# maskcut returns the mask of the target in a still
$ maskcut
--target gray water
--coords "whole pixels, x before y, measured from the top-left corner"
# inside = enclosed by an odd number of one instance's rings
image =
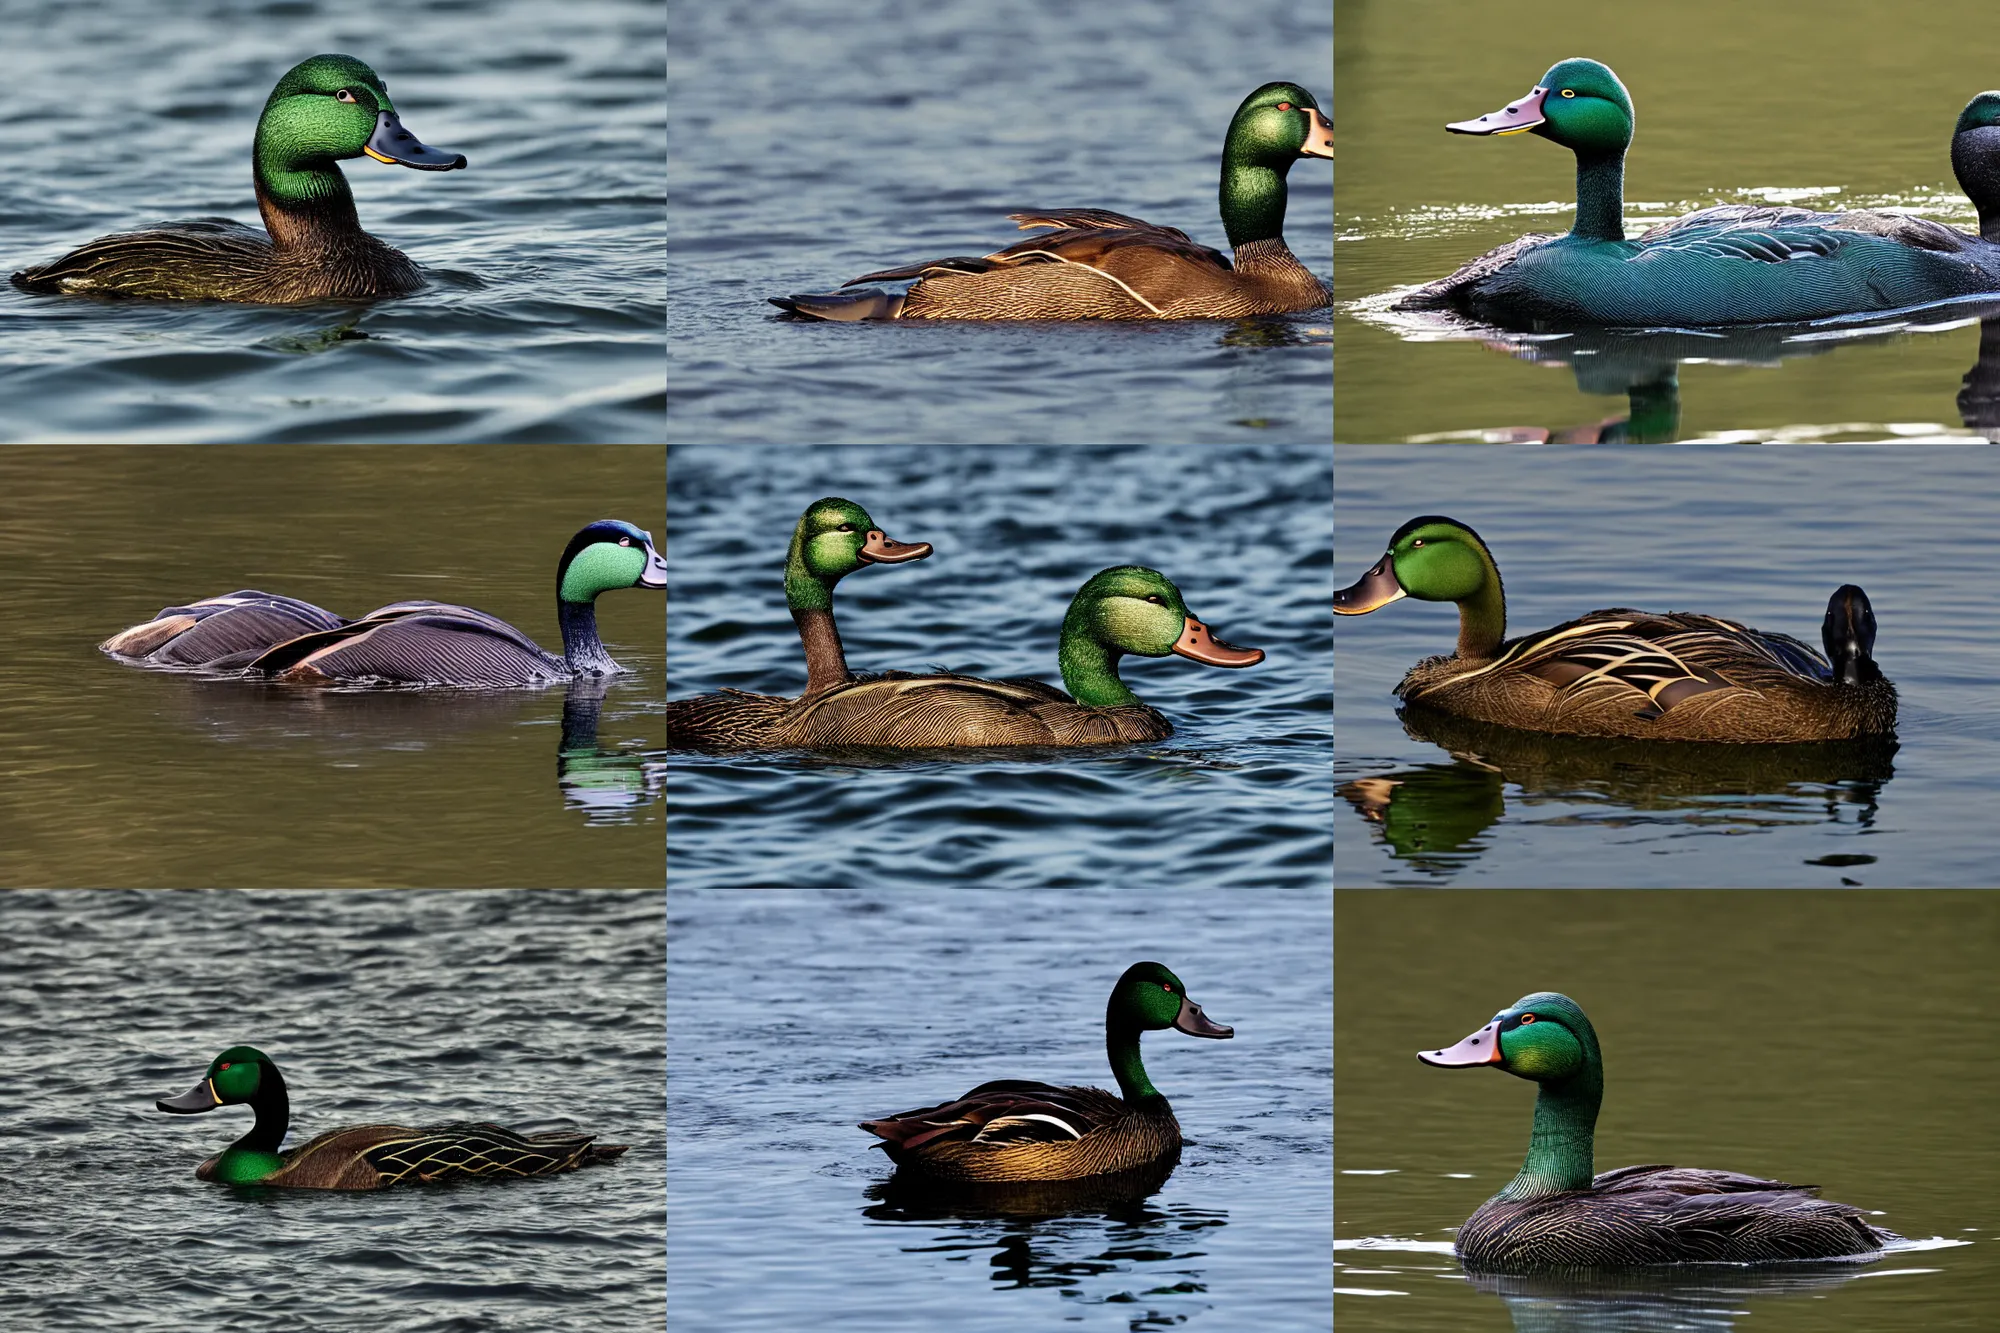
[[[1996,593],[1985,573],[1997,556],[1988,503],[2000,466],[1984,451],[1952,449],[1798,451],[1685,448],[1646,451],[1341,448],[1337,451],[1336,566],[1343,587],[1379,559],[1393,530],[1417,514],[1445,514],[1471,525],[1490,546],[1506,584],[1510,636],[1606,607],[1701,611],[1815,643],[1829,593],[1851,581],[1870,594],[1880,630],[1874,656],[1900,693],[1899,747],[1891,754],[1753,747],[1544,744],[1531,736],[1419,739],[1399,724],[1391,691],[1411,663],[1455,645],[1456,607],[1408,599],[1339,624],[1335,778],[1344,800],[1334,831],[1339,882],[1537,886],[1964,885],[1991,881],[1990,794],[2000,773],[2000,721],[1991,689]]]
[[[405,1333],[583,1333],[658,1327],[662,1280],[663,901],[654,893],[8,893],[0,896],[0,1141],[8,1145],[8,1209],[0,1234],[0,1322],[14,1330],[328,1330],[370,1327]],[[237,1189],[196,1181],[195,1166],[249,1128],[238,1107],[190,1117],[157,1113],[154,1099],[187,1090],[219,1051],[240,1042],[262,1048],[286,1075],[294,1121],[287,1146],[340,1124],[425,1124],[485,1119],[531,1130],[581,1128],[630,1149],[615,1165],[557,1177],[355,1193]]]
[[[1052,1328],[1288,1333],[1329,1327],[1331,1211],[1331,901],[1327,890],[1228,895],[1132,885],[1027,895],[986,889],[749,893],[669,889],[668,1302],[673,1327],[686,1333],[817,1327],[871,1333],[1003,1333]],[[881,1197],[891,1168],[854,1122],[949,1098],[993,1077],[1106,1086],[1103,1005],[1118,974],[1141,958],[1166,962],[1215,1021],[1235,1026],[1230,1041],[1195,1041],[1170,1031],[1147,1034],[1143,1047],[1149,1077],[1171,1100],[1189,1145],[1169,1182],[1145,1201],[1046,1215],[1000,1216]]]
[[[119,303],[25,294],[0,283],[0,439],[51,441],[658,440],[663,402],[662,7],[653,0],[398,0],[207,0],[165,7],[143,0],[24,0],[6,7],[17,56],[10,62],[9,169],[0,185],[0,254],[5,272],[51,260],[93,237],[166,219],[219,215],[256,225],[249,152],[258,114],[275,81],[297,61],[326,50],[356,55],[384,78],[406,126],[427,143],[468,155],[467,170],[435,174],[362,159],[342,164],[364,228],[427,267],[432,284],[418,295],[375,303],[266,307],[203,303]]]
[[[744,449],[668,447],[668,698],[732,688],[794,696],[804,689],[803,653],[782,590],[787,542],[804,506],[828,494],[859,502],[892,538],[933,543],[929,559],[850,574],[835,592],[835,611],[852,671],[942,667],[990,677],[1029,676],[1057,684],[1056,641],[1069,599],[1097,570],[1122,563],[1152,566],[1177,584],[1189,608],[1227,642],[1266,650],[1265,662],[1243,670],[1211,669],[1177,657],[1121,659],[1127,685],[1175,723],[1174,736],[1150,745],[1016,752],[878,754],[867,758],[787,752],[672,755],[668,762],[668,876],[675,885],[810,887],[872,883],[974,882],[1037,889],[1131,882],[1239,887],[1321,887],[1329,881],[1331,634],[1329,545],[1330,449],[1228,448]]]
[[[755,441],[1153,442],[1324,441],[1332,438],[1331,335],[1326,311],[1246,322],[795,324],[764,298],[830,290],[863,273],[935,257],[988,254],[1023,236],[1005,215],[1028,208],[1098,206],[1183,230],[1202,243],[1227,249],[1215,203],[1222,140],[1237,103],[1265,81],[1298,80],[1331,106],[1332,27],[1330,7],[1251,0],[1223,9],[1189,0],[1080,7],[1057,0],[912,5],[902,0],[732,0],[674,8],[668,59],[670,354],[668,437],[672,442]],[[1300,161],[1291,169],[1287,242],[1314,273],[1332,271],[1332,173],[1325,162]]]

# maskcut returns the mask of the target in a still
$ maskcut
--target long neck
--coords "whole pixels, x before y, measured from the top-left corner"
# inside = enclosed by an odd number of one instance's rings
[[[844,658],[844,652],[830,606],[819,609],[792,608],[792,612],[806,657],[808,673],[806,692],[809,696],[845,683],[851,678]]]
[[[1492,657],[1505,635],[1505,607],[1504,588],[1497,569],[1482,550],[1487,569],[1487,577],[1476,592],[1459,602],[1460,622],[1457,656],[1464,661],[1480,661]]]
[[[1287,207],[1288,190],[1285,172],[1247,160],[1241,153],[1225,146],[1219,193],[1220,212],[1232,248],[1281,236]]]
[[[1536,1105],[1530,1147],[1524,1163],[1514,1179],[1494,1197],[1515,1202],[1590,1187],[1593,1177],[1594,1127],[1602,1097],[1602,1070],[1594,1063],[1564,1080],[1541,1083]]]
[[[289,1101],[285,1082],[274,1066],[267,1065],[261,1073],[258,1093],[249,1103],[256,1116],[251,1130],[229,1147],[229,1152],[277,1153],[289,1126]]]
[[[263,220],[277,248],[311,248],[343,235],[358,235],[361,231],[352,193],[337,164],[330,158],[310,158],[294,161],[277,143],[268,141],[261,129],[254,150],[254,174],[256,195]]]
[[[1072,616],[1065,624],[1057,656],[1066,691],[1080,704],[1093,707],[1137,706],[1141,701],[1123,682],[1117,671],[1117,662],[1122,653],[1099,640]]]
[[[1108,1058],[1124,1099],[1129,1104],[1152,1098],[1165,1099],[1150,1083],[1141,1059],[1140,1046],[1140,1030],[1107,1017],[1106,1042]]]
[[[1989,242],[2000,243],[2000,126],[1985,126],[1958,133],[1954,137],[1951,156],[1955,175],[1961,188],[1976,208],[1981,238]]]
[[[1577,208],[1571,235],[1582,239],[1622,241],[1625,237],[1622,219],[1622,194],[1624,153],[1622,149],[1614,153],[1593,153],[1577,152]]]
[[[572,673],[579,676],[596,676],[618,674],[623,670],[610,656],[598,634],[594,602],[574,602],[558,600],[558,616],[564,643],[564,658]]]

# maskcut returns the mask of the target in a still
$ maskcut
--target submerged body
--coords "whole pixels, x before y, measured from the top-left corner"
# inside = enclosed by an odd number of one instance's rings
[[[1446,127],[1456,133],[1484,136],[1532,133],[1574,150],[1577,158],[1577,208],[1573,229],[1563,236],[1529,235],[1497,248],[1399,301],[1401,310],[1455,309],[1495,325],[1533,329],[1580,326],[1689,327],[1790,323],[1902,308],[2000,292],[2000,94],[1982,94],[1966,107],[1953,134],[1952,160],[1958,179],[1979,212],[1982,234],[1973,235],[1924,218],[1877,212],[1822,213],[1793,207],[1725,206],[1698,211],[1626,239],[1622,211],[1623,163],[1635,126],[1629,96],[1614,73],[1595,60],[1572,59],[1553,66],[1528,96],[1498,112]]]
[[[1300,157],[1333,158],[1332,129],[1309,92],[1297,84],[1271,82],[1247,97],[1234,116],[1224,148],[1219,205],[1235,260],[1194,241],[1182,231],[1102,209],[1037,209],[1008,215],[1023,229],[1041,233],[984,256],[936,259],[867,274],[843,284],[842,293],[773,298],[771,303],[797,315],[840,321],[872,319],[1083,319],[1236,318],[1316,309],[1330,304],[1332,291],[1291,253],[1282,236],[1289,166]],[[873,288],[847,291],[867,282],[915,280],[900,295]]]
[[[1505,599],[1499,573],[1483,541],[1468,526],[1442,516],[1421,516],[1396,531],[1381,562],[1334,598],[1337,614],[1362,615],[1405,597],[1457,603],[1461,615],[1458,650],[1417,662],[1397,686],[1398,697],[1454,716],[1527,730],[1578,736],[1755,743],[1837,740],[1894,734],[1897,694],[1872,657],[1875,629],[1873,610],[1861,588],[1845,584],[1832,595],[1821,627],[1825,656],[1792,637],[1701,614],[1605,609],[1533,634],[1505,640]]]
[[[1542,991],[1524,997],[1451,1048],[1417,1053],[1422,1063],[1444,1068],[1494,1067],[1539,1084],[1530,1149],[1519,1174],[1460,1227],[1453,1249],[1468,1268],[1500,1272],[1685,1263],[1749,1263],[1867,1256],[1900,1236],[1868,1223],[1861,1209],[1817,1198],[1816,1188],[1730,1172],[1665,1166],[1635,1166],[1593,1175],[1594,1128],[1603,1095],[1602,1059],[1594,1029],[1573,999]]]
[[[465,156],[428,147],[403,127],[379,77],[362,62],[343,55],[319,55],[294,66],[274,88],[259,119],[253,151],[253,174],[263,231],[222,218],[202,218],[101,237],[49,263],[13,273],[13,285],[28,292],[158,300],[207,299],[252,303],[289,303],[325,299],[368,299],[412,293],[425,282],[419,267],[404,254],[360,229],[352,194],[336,161],[363,156],[422,170],[443,171],[466,167]]]

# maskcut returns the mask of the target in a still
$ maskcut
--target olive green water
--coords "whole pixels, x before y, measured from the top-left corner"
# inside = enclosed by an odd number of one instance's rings
[[[99,654],[96,643],[167,606],[248,587],[299,597],[349,617],[411,597],[459,603],[498,615],[560,654],[553,574],[568,537],[591,519],[620,516],[660,535],[664,516],[664,449],[650,446],[230,446],[0,448],[0,629],[7,646],[0,693],[0,886],[658,886],[663,879],[664,835],[658,789],[664,746],[664,596],[643,589],[608,591],[597,600],[600,635],[628,674],[615,679],[602,700],[594,753],[559,764],[566,687],[503,691],[327,691],[137,670]]]
[[[1762,5],[1686,0],[1669,7],[1549,1],[1529,8],[1432,0],[1341,0],[1336,17],[1336,115],[1341,143],[1336,205],[1336,439],[1347,443],[1390,442],[1447,434],[1468,440],[1509,428],[1561,430],[1628,413],[1627,368],[1608,364],[1634,345],[1591,351],[1582,374],[1611,393],[1586,393],[1558,344],[1492,348],[1477,340],[1414,341],[1368,309],[1385,292],[1444,276],[1464,261],[1525,233],[1568,230],[1575,200],[1573,155],[1531,134],[1485,139],[1447,134],[1444,122],[1474,118],[1521,98],[1558,59],[1588,55],[1612,66],[1632,93],[1637,127],[1625,184],[1627,232],[1714,203],[1793,203],[1820,209],[1899,207],[1967,228],[1975,215],[1952,179],[1947,147],[1957,114],[1976,91],[2000,86],[1990,4],[1958,0],[1889,9],[1868,0]],[[1959,317],[1956,328],[1858,342],[1691,348],[1713,360],[1678,364],[1679,437],[1819,440],[1971,437],[1955,398],[1978,353],[1978,328]]]
[[[1993,1111],[2000,1073],[1989,1052],[2000,1007],[1990,977],[2000,930],[2000,894],[1950,891],[1500,891],[1439,893],[1347,890],[1335,894],[1336,1289],[1337,1313],[1341,1333],[1374,1330],[1737,1328],[1763,1333],[1986,1329],[2000,1291],[2000,1163]],[[1457,1225],[1518,1170],[1529,1137],[1534,1085],[1490,1069],[1444,1070],[1419,1065],[1414,1052],[1456,1042],[1521,995],[1545,988],[1570,994],[1589,1013],[1605,1052],[1605,1097],[1596,1140],[1596,1169],[1651,1162],[1737,1170],[1821,1185],[1826,1196],[1882,1213],[1872,1220],[1910,1237],[1973,1241],[1970,1246],[1904,1251],[1800,1293],[1761,1292],[1740,1270],[1713,1280],[1739,1284],[1729,1297],[1676,1305],[1666,1296],[1610,1302],[1507,1301],[1469,1285],[1448,1253],[1350,1248],[1362,1237],[1448,1244]]]

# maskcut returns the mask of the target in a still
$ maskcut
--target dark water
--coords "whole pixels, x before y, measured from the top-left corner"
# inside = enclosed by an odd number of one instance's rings
[[[298,60],[326,50],[356,55],[382,75],[407,126],[426,142],[468,155],[468,170],[432,174],[359,159],[344,164],[363,227],[429,268],[432,286],[415,296],[367,305],[284,307],[103,302],[26,295],[0,283],[0,439],[48,441],[658,440],[663,402],[663,8],[654,0],[580,0],[555,7],[532,0],[203,1],[166,7],[134,0],[79,5],[27,0],[7,6],[8,29],[25,43],[10,70],[9,171],[0,187],[0,270],[49,261],[90,238],[168,218],[221,215],[256,224],[249,150],[258,114],[275,81]]]
[[[765,297],[827,290],[867,272],[935,257],[989,253],[1023,236],[1005,215],[1028,208],[1099,206],[1184,230],[1203,244],[1225,246],[1215,197],[1224,132],[1241,98],[1272,79],[1300,80],[1325,103],[1331,92],[1332,26],[1329,7],[1249,0],[1223,10],[1190,1],[1081,7],[1054,0],[1017,0],[1006,5],[733,1],[675,7],[668,70],[670,241],[670,440],[1053,442],[1327,441],[1332,427],[1328,312],[1241,322],[1034,325],[972,324],[799,325],[780,319]],[[1287,242],[1313,272],[1330,272],[1332,173],[1324,162],[1300,161],[1291,169]]]
[[[1743,1328],[1768,1333],[1986,1329],[2000,1289],[2000,1250],[1994,1246],[1993,1064],[1974,1056],[1995,1018],[1989,964],[2000,929],[2000,898],[1987,893],[1773,892],[1404,894],[1337,893],[1336,1168],[1338,1326],[1343,1333],[1420,1330],[1622,1333]],[[1604,1048],[1607,1080],[1596,1145],[1597,1169],[1652,1162],[1737,1170],[1820,1184],[1826,1196],[1873,1211],[1873,1221],[1932,1247],[1903,1249],[1860,1267],[1783,1266],[1776,1272],[1715,1267],[1619,1292],[1553,1281],[1513,1286],[1466,1280],[1449,1250],[1454,1228],[1517,1171],[1529,1139],[1534,1087],[1491,1070],[1449,1071],[1421,1066],[1413,1053],[1462,1038],[1521,995],[1546,988],[1566,992],[1587,1010]]]
[[[1828,329],[1729,339],[1687,336],[1503,338],[1386,310],[1397,294],[1519,235],[1568,229],[1575,199],[1573,154],[1531,135],[1484,140],[1446,134],[1444,122],[1475,117],[1521,97],[1556,60],[1583,54],[1610,63],[1632,94],[1638,128],[1625,175],[1627,234],[1714,203],[1795,204],[1816,209],[1897,208],[1970,229],[1974,211],[1953,180],[1947,151],[1955,118],[1973,94],[1998,84],[1990,50],[1963,39],[1990,15],[1976,0],[1943,0],[1885,24],[1879,6],[1860,0],[1815,5],[1809,23],[1791,6],[1746,6],[1713,0],[1675,5],[1669,22],[1654,8],[1555,0],[1526,12],[1499,6],[1436,5],[1343,0],[1339,7],[1341,173],[1336,327],[1340,441],[1465,440],[1590,434],[1607,421],[1634,420],[1638,439],[1911,440],[2000,436],[2000,342],[1982,358],[1975,311],[1940,311],[1872,324],[1884,334]],[[1902,86],[1893,115],[1852,115],[1858,89]],[[1961,403],[1963,380],[1982,364],[1987,389]]]
[[[1987,503],[1997,466],[1984,451],[1952,449],[1799,451],[1678,448],[1634,454],[1585,450],[1340,448],[1337,461],[1336,563],[1343,586],[1379,559],[1393,530],[1417,514],[1445,514],[1469,524],[1489,543],[1507,586],[1509,634],[1543,628],[1605,606],[1707,612],[1816,643],[1828,595],[1846,581],[1868,590],[1879,624],[1876,658],[1900,692],[1899,749],[1612,746],[1542,741],[1518,733],[1412,736],[1398,720],[1391,691],[1411,663],[1455,645],[1456,607],[1408,600],[1339,624],[1336,780],[1344,800],[1335,828],[1340,883],[1445,883],[1519,886],[1970,885],[1992,880],[1987,797],[2000,770],[2000,724],[1990,687],[1996,597],[1984,572],[1996,556]]]
[[[657,1328],[662,1281],[663,901],[654,893],[10,893],[0,896],[6,963],[0,982],[0,1137],[9,1147],[8,1210],[0,1236],[0,1321],[13,1329],[336,1329],[565,1331]],[[195,1118],[159,1114],[153,1100],[188,1088],[221,1049],[254,1043],[282,1068],[293,1104],[292,1144],[338,1125],[488,1119],[529,1129],[583,1128],[631,1149],[616,1165],[548,1179],[354,1193],[237,1190],[196,1181],[194,1167],[247,1129],[248,1113],[233,1107]]]
[[[350,616],[412,596],[464,604],[498,615],[560,652],[552,573],[570,535],[594,518],[623,517],[659,535],[664,501],[662,447],[13,447],[0,453],[0,614],[11,644],[0,707],[0,884],[108,886],[657,886],[662,878],[663,597],[641,589],[609,591],[597,601],[600,634],[628,673],[602,689],[338,691],[209,680],[124,666],[96,651],[101,639],[183,601],[252,586],[301,598]],[[583,725],[596,704],[594,741]]]
[[[670,697],[734,688],[796,696],[804,687],[803,653],[784,599],[782,572],[790,534],[806,504],[831,494],[861,503],[892,538],[933,543],[936,554],[913,564],[861,571],[840,582],[834,605],[851,670],[946,668],[987,676],[1061,680],[1054,655],[1064,610],[1087,577],[1112,564],[1147,564],[1176,582],[1191,610],[1227,641],[1266,650],[1266,662],[1243,671],[1207,668],[1181,658],[1121,660],[1126,683],[1174,722],[1177,734],[1158,744],[1102,749],[834,758],[800,753],[674,754],[668,771],[670,879],[677,885],[812,887],[866,883],[973,882],[1035,888],[1126,882],[1246,887],[1325,886],[1329,876],[1330,531],[1331,451],[1269,448],[707,449],[669,449]]]
[[[1330,1316],[1330,894],[1320,891],[1229,895],[1116,887],[1030,895],[992,890],[771,893],[669,891],[668,1303],[674,1328],[706,1331],[813,1327],[859,1331],[1097,1329],[1326,1330]],[[991,1077],[1105,1085],[1102,1015],[1111,984],[1131,961],[1166,961],[1215,1020],[1235,1026],[1233,1040],[1196,1042],[1172,1032],[1148,1034],[1143,1047],[1149,1077],[1171,1099],[1189,1145],[1167,1185],[1144,1201],[1044,1216],[995,1216],[882,1198],[890,1168],[855,1121],[954,1096]]]

